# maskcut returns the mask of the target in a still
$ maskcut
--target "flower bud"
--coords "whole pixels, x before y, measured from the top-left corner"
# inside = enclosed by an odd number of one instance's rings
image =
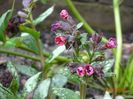
[[[65,20],[67,20],[69,16],[69,12],[68,14],[67,10],[63,9],[60,13],[60,17]]]
[[[86,74],[89,76],[93,75],[94,71],[93,67],[89,64],[87,64],[83,67],[85,67]]]
[[[85,74],[85,72],[84,67],[80,66],[77,68],[77,74],[79,77],[83,77]]]
[[[58,30],[62,29],[62,24],[59,22],[57,22],[51,25],[51,30],[52,32],[56,32]]]
[[[55,43],[60,46],[65,45],[66,41],[66,37],[64,36],[59,36],[55,37]]]
[[[116,45],[116,39],[114,38],[109,38],[108,42],[105,44],[105,48],[107,48],[111,49],[112,48],[116,48],[117,43]]]
[[[19,17],[26,18],[27,18],[27,14],[21,11],[18,11],[17,13]]]

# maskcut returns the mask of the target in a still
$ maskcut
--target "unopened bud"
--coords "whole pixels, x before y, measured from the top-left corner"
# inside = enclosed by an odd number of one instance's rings
[[[21,11],[17,11],[19,12],[17,13],[19,17],[26,18],[27,18],[27,14]]]

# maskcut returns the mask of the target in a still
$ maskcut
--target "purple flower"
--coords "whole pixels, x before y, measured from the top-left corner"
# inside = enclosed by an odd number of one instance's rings
[[[59,21],[62,27],[62,30],[66,31],[70,31],[72,28],[72,26],[68,23],[63,21]]]
[[[77,68],[77,74],[79,77],[83,77],[85,75],[85,71],[84,67],[80,66]]]
[[[89,76],[93,75],[94,71],[93,67],[89,64],[87,64],[83,67],[85,67],[86,74]]]
[[[24,7],[24,8],[28,8],[32,0],[23,0],[22,3]]]
[[[116,48],[117,43],[116,45],[116,39],[114,38],[109,38],[108,42],[105,44],[105,48],[107,48],[111,49],[112,48]]]
[[[68,10],[63,9],[60,13],[60,17],[65,20],[68,19],[69,15],[70,14],[66,11]]]
[[[95,35],[94,33],[90,39],[93,43],[97,44],[100,43],[100,42],[102,38],[103,34],[99,34],[95,33]]]
[[[57,30],[62,29],[62,25],[59,21],[51,25],[51,30],[52,32],[56,32]]]

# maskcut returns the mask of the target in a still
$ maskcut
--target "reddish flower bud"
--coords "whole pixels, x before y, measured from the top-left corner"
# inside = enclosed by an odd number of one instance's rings
[[[66,42],[66,37],[62,36],[58,36],[56,37],[55,38],[55,42],[56,44],[61,46],[65,44]]]
[[[68,14],[67,9],[66,11],[65,9],[60,12],[60,17],[65,20],[68,19],[69,16],[69,12]]]
[[[89,76],[93,75],[94,71],[93,67],[89,64],[86,64],[85,67],[86,74]]]
[[[116,45],[116,39],[114,38],[109,38],[108,42],[105,44],[105,48],[107,48],[111,49],[112,48],[116,48],[117,43]]]
[[[77,71],[77,75],[80,77],[82,77],[86,74],[85,73],[84,67],[80,66],[79,68],[78,66],[76,73]]]

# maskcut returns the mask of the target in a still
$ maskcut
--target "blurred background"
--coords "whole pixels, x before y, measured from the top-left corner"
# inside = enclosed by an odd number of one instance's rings
[[[77,9],[89,24],[92,28],[98,32],[102,32],[106,34],[103,34],[108,37],[109,36],[115,35],[114,15],[113,13],[112,0],[72,0]],[[42,22],[38,27],[38,30],[42,32],[42,37],[44,37],[43,41],[47,43],[49,43],[49,45],[51,45],[53,44],[52,40],[46,39],[51,37],[51,35],[49,35],[50,31],[50,28],[51,24],[57,20],[59,20],[59,13],[61,10],[62,9],[68,9],[72,16],[73,15],[70,10],[65,1],[66,0],[38,0],[36,7],[33,12],[34,16],[34,18],[36,17],[52,5],[55,4],[55,9],[53,13],[50,17],[48,17],[46,21]],[[120,5],[122,26],[123,36],[124,42],[130,43],[133,42],[133,0],[121,0]],[[6,11],[6,10],[10,9],[12,4],[13,0],[0,0],[0,15]],[[16,0],[15,8],[15,12],[14,15],[15,15],[17,11],[22,10],[22,0]],[[77,22],[79,22],[78,20]]]
[[[72,0],[75,5],[80,12],[81,14],[93,28],[95,28],[100,31],[103,31],[114,32],[114,22],[113,15],[112,0]],[[57,19],[59,11],[64,8],[67,8],[67,4],[66,4],[65,0],[39,0],[39,1],[34,11],[34,15],[38,15],[49,7],[51,6],[49,5],[55,4],[55,10],[51,17],[49,19],[45,24],[46,25],[48,25],[53,22],[53,21]],[[133,32],[133,0],[121,0],[121,16],[122,20],[123,32]],[[0,15],[8,9],[11,8],[12,2],[14,0],[0,0]],[[16,6],[15,4],[16,11],[21,10],[22,8],[22,3],[21,5],[22,0],[16,0]]]

